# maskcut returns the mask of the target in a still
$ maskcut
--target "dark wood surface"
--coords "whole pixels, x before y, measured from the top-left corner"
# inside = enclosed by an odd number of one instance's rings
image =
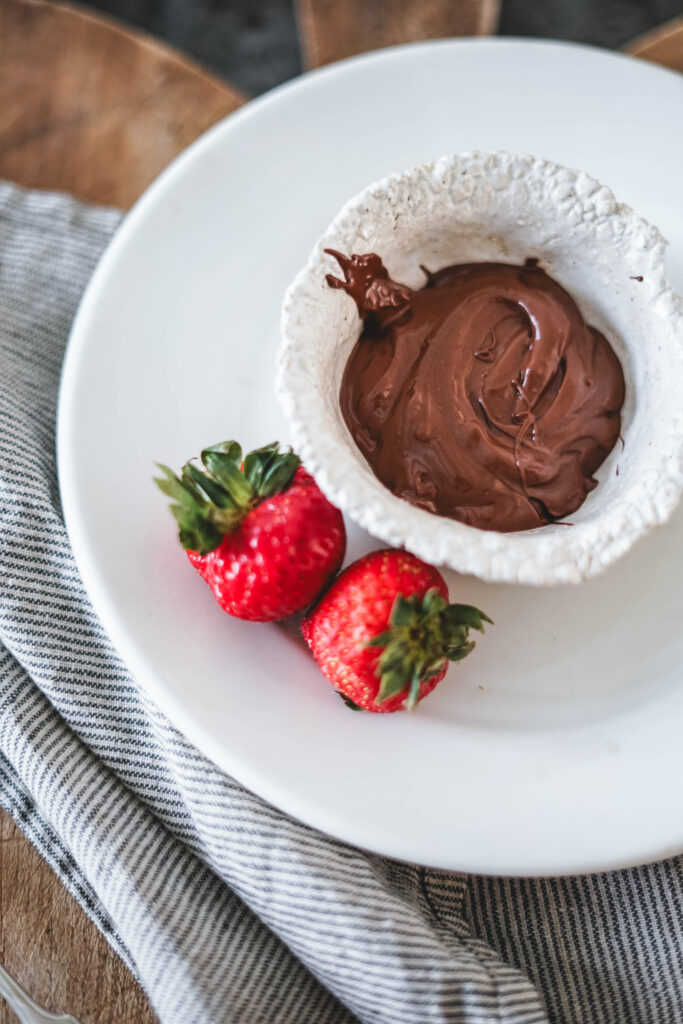
[[[304,61],[308,67],[315,67],[356,54],[385,46],[425,39],[495,33],[501,0],[460,0],[453,2],[432,0],[358,0],[297,0],[297,10]]]
[[[239,106],[245,97],[226,83],[155,40],[77,8],[38,0],[0,0],[0,176],[29,186],[61,189],[91,201],[128,207],[161,169],[206,128]],[[156,1019],[143,992],[91,922],[7,816],[0,812],[0,960],[36,1000],[54,1012],[71,1012],[85,1024],[151,1024]],[[310,66],[363,50],[419,38],[494,31],[500,0],[421,0],[297,0],[302,49]],[[627,48],[632,53],[683,71],[683,18],[641,38]],[[15,1021],[0,999],[0,1024]],[[130,13],[155,6],[130,2]]]
[[[683,16],[671,22],[641,36],[625,47],[626,52],[683,73]]]
[[[295,7],[299,0],[79,0],[101,11],[120,18],[183,50],[248,94],[256,95],[301,73],[302,61],[296,32]],[[503,36],[549,38],[579,42],[615,49],[671,19],[683,15],[683,0],[500,0],[500,15],[497,32]],[[465,0],[447,0],[439,6],[446,10],[445,17],[456,17]],[[392,14],[390,29],[396,31],[394,10],[404,8],[403,0],[396,0],[389,8]],[[334,0],[336,7],[358,9],[357,0]],[[421,0],[412,0],[411,17],[420,17]],[[375,4],[373,0],[366,5],[371,15]],[[387,3],[378,3],[379,9],[387,9]]]
[[[0,962],[40,1004],[53,1012],[71,1012],[84,1024],[153,1024],[157,1020],[143,991],[97,929],[7,815],[0,811]],[[16,1018],[0,998],[0,1024],[16,1024]]]
[[[71,6],[37,0],[0,0],[0,178],[18,180],[30,187],[64,190],[90,201],[127,208],[172,158],[206,129],[240,105],[244,97],[224,83],[157,42]]]

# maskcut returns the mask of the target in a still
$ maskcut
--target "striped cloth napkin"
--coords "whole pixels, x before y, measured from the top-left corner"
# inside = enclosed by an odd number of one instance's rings
[[[542,1024],[679,1024],[683,1019],[683,859],[608,875],[540,880],[464,876],[389,861],[327,838],[276,811],[213,766],[170,724],[132,679],[110,644],[84,592],[63,525],[55,467],[54,430],[58,383],[65,342],[82,290],[121,216],[115,211],[86,208],[63,196],[27,192],[3,184],[0,188],[0,510],[0,800],[138,977],[164,1024],[346,1024],[351,1021],[474,1024]]]

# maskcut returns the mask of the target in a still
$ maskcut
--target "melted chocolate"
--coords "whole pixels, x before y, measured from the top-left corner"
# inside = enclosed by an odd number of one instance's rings
[[[349,431],[378,479],[395,494],[420,507],[480,528],[507,532],[530,529],[565,517],[577,510],[596,483],[593,475],[619,438],[624,379],[621,364],[603,334],[586,324],[569,294],[530,258],[523,267],[492,263],[462,264],[431,272],[422,267],[427,279],[424,288],[415,291],[392,281],[377,254],[345,256],[329,250],[341,264],[344,280],[327,275],[328,285],[345,290],[355,300],[364,328],[346,363],[340,391],[340,407]]]

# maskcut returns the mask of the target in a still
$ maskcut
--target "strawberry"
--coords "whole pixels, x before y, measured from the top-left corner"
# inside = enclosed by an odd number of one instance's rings
[[[409,710],[433,690],[446,673],[449,661],[458,661],[468,655],[475,645],[468,637],[470,627],[483,632],[485,622],[492,622],[484,613],[471,606],[448,603],[448,587],[437,569],[404,551],[387,549],[370,553],[349,566],[335,581],[302,622],[303,635],[322,671],[351,707],[374,712],[392,712],[405,708]]]
[[[169,467],[159,464],[164,475],[155,482],[173,501],[171,509],[179,525],[179,537],[190,561],[205,579],[221,607],[233,616],[254,621],[275,621],[307,608],[338,569],[345,553],[346,537],[342,513],[329,502],[292,451],[280,451],[277,442],[247,454],[242,462],[242,448],[232,440],[201,451],[202,469],[192,461],[184,465],[179,478]]]

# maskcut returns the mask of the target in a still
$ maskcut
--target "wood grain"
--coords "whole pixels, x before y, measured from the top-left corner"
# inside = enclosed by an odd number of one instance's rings
[[[172,158],[206,129],[240,105],[245,97],[191,62],[151,39],[68,5],[31,0],[0,0],[0,176],[32,187],[65,190],[86,200],[128,208]]]
[[[683,17],[673,20],[660,27],[637,38],[625,48],[627,53],[683,73]]]
[[[0,811],[0,961],[39,1004],[54,1012],[71,1012],[84,1024],[153,1024],[157,1020],[144,993],[101,934],[59,882],[48,866],[22,835],[9,817]],[[16,1019],[0,998],[0,1024],[16,1024]]]
[[[296,0],[299,33],[305,62],[309,69],[362,52],[391,45],[425,39],[459,36],[491,34],[496,30],[501,0],[375,0]]]

